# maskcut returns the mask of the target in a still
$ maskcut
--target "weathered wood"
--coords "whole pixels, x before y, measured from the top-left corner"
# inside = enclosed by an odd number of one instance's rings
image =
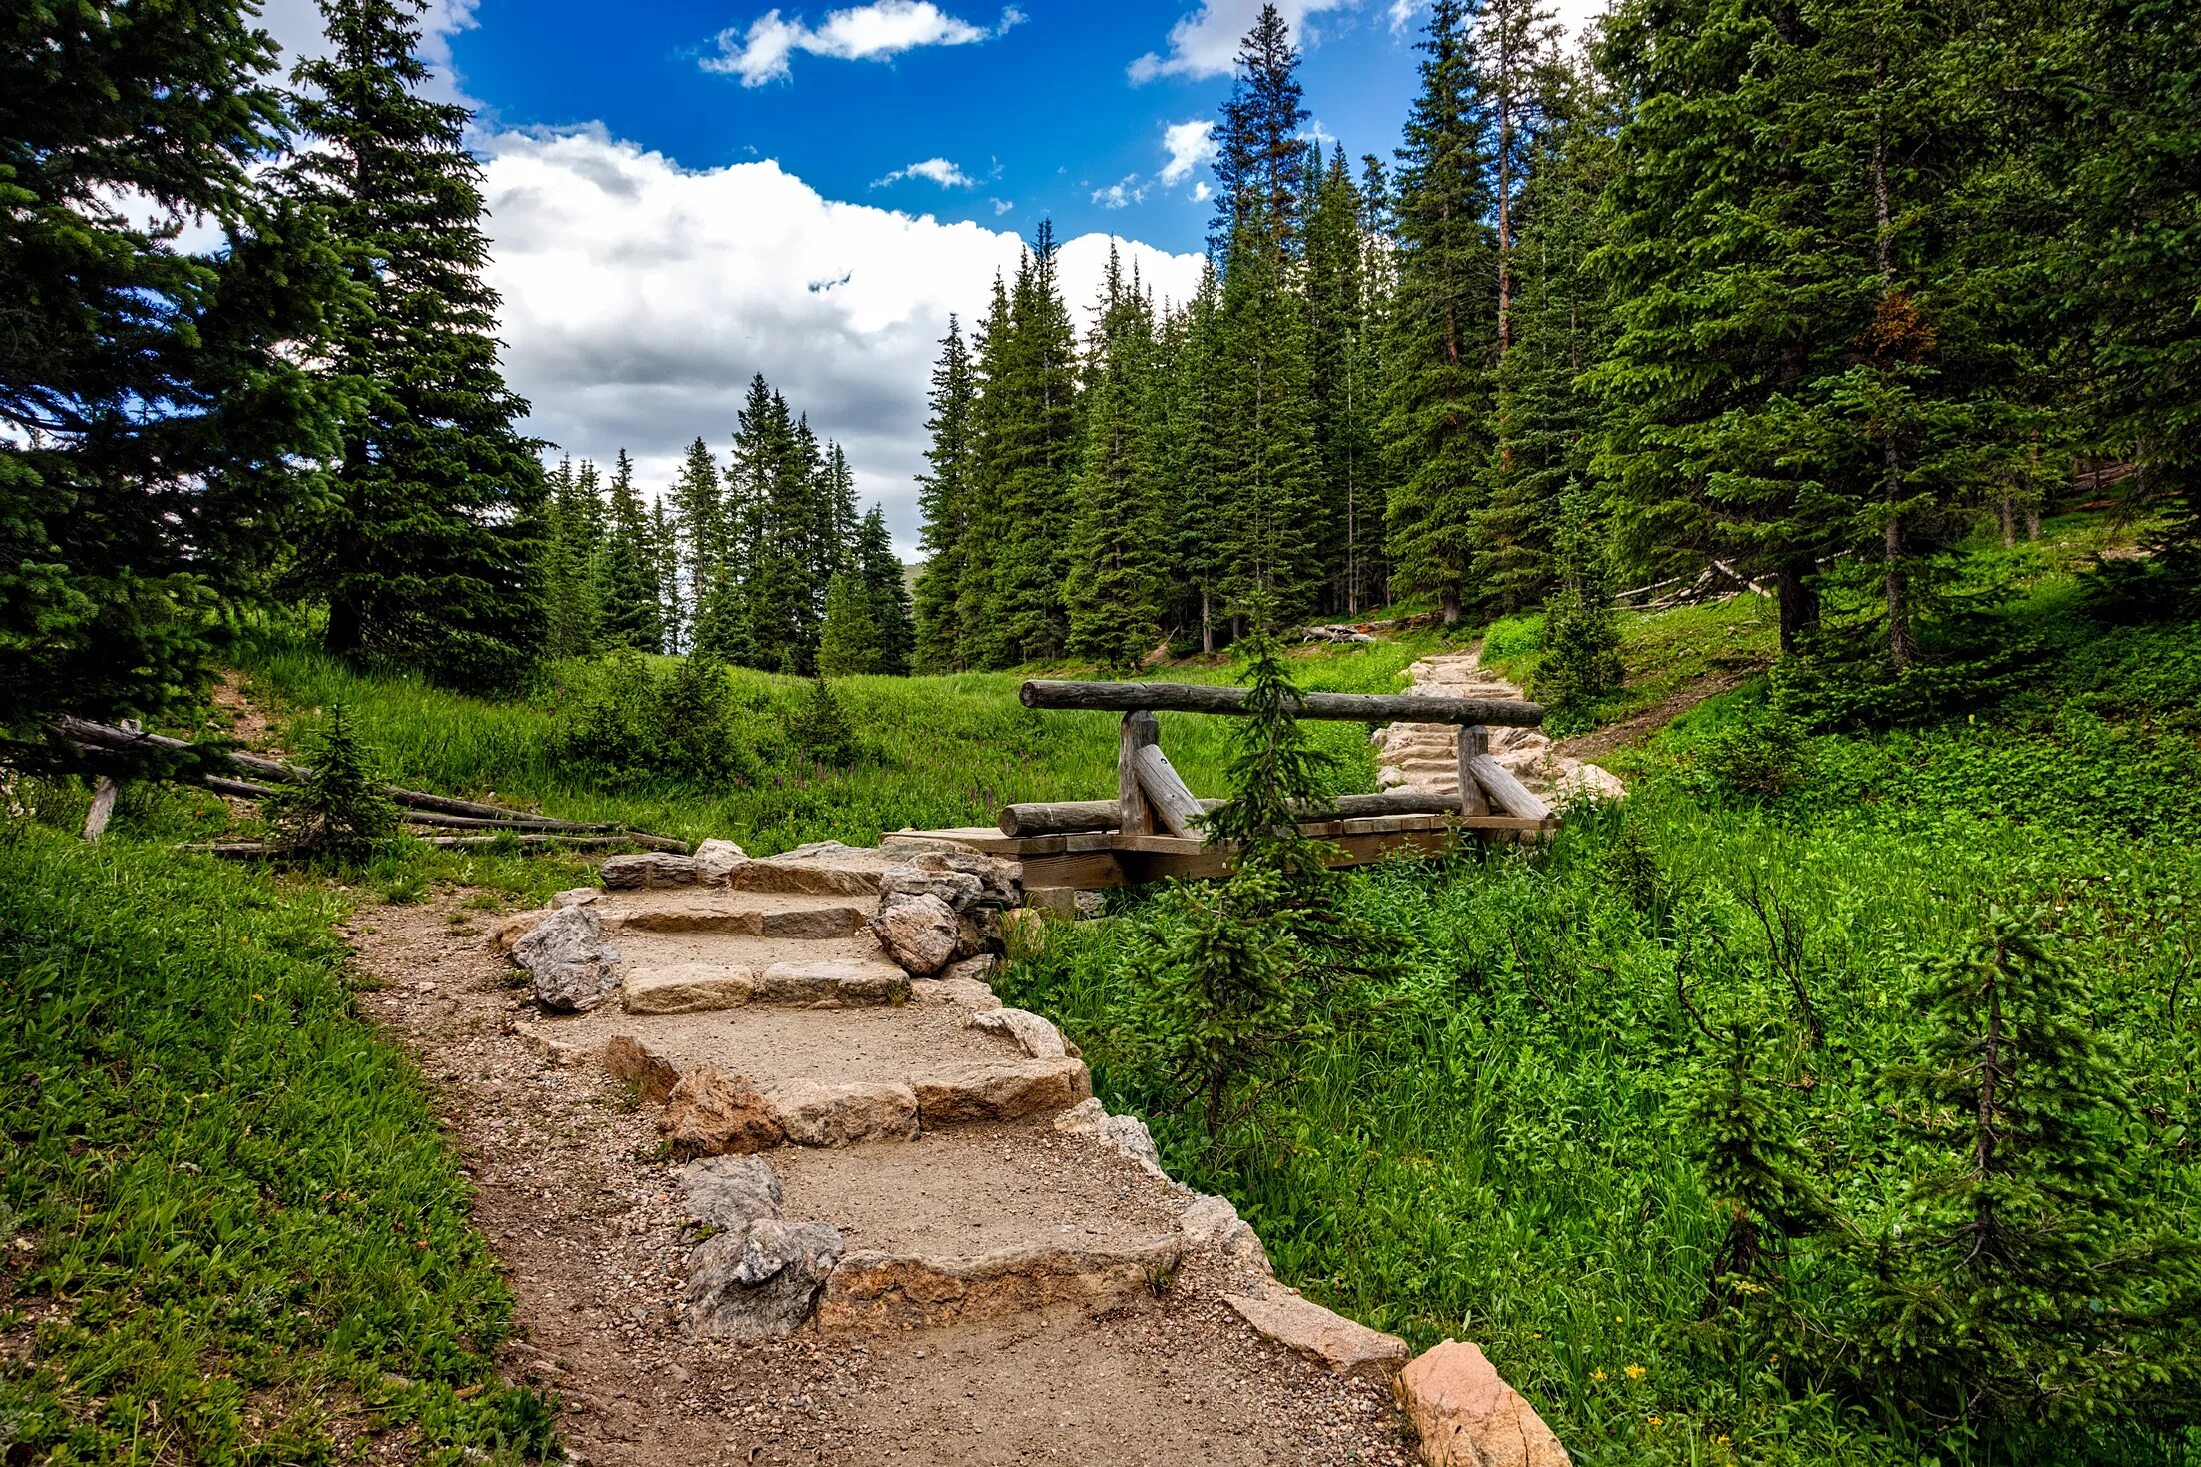
[[[1140,750],[1158,746],[1158,721],[1150,710],[1135,708],[1127,712],[1121,723],[1119,737],[1119,783],[1115,827],[1129,833],[1150,833],[1157,828],[1157,817],[1138,780],[1137,763]]]
[[[1546,711],[1539,705],[1515,700],[1471,699],[1401,695],[1358,695],[1312,692],[1303,694],[1296,713],[1303,718],[1362,721],[1535,726],[1542,724]],[[1041,709],[1116,711],[1153,710],[1230,715],[1243,714],[1247,691],[1238,687],[1162,683],[1132,684],[1030,679],[1021,686],[1020,698],[1025,706]]]
[[[1104,848],[1096,850],[1025,856],[1021,858],[1024,885],[1027,892],[1052,888],[1098,890],[1126,886],[1130,880],[1116,851]]]
[[[441,849],[471,849],[495,847],[508,840],[526,848],[547,847],[577,850],[608,850],[637,844],[632,838],[624,835],[596,836],[549,834],[514,834],[490,836],[415,837],[420,843]],[[195,843],[178,847],[181,851],[225,858],[256,859],[296,855],[292,849],[277,843],[261,842]]]
[[[1489,803],[1481,786],[1472,775],[1473,760],[1488,754],[1488,729],[1480,724],[1460,727],[1457,740],[1458,780],[1461,814],[1472,817],[1490,813]]]
[[[1474,780],[1507,815],[1541,821],[1552,817],[1551,807],[1532,792],[1510,771],[1506,769],[1491,756],[1484,754],[1469,761],[1468,770]]]
[[[1145,745],[1136,751],[1134,766],[1139,788],[1150,803],[1161,825],[1175,836],[1195,835],[1204,812],[1201,801],[1192,794],[1157,743]]]
[[[1110,800],[1009,805],[1002,810],[998,826],[1005,836],[1027,838],[1062,833],[1116,830],[1117,803]],[[1406,815],[1446,815],[1459,813],[1459,802],[1447,796],[1428,792],[1399,790],[1372,794],[1343,795],[1299,812],[1304,822]],[[1224,802],[1207,798],[1199,802],[1204,810],[1212,811]]]
[[[205,776],[195,781],[202,787],[217,794],[252,800],[263,800],[275,794],[274,787],[256,782],[230,779],[219,776]]]
[[[121,788],[119,781],[110,776],[102,776],[98,781],[82,832],[82,839],[87,843],[95,843],[100,840],[111,819]]]
[[[619,832],[619,826],[610,823],[580,824],[528,817],[510,817],[495,819],[415,811],[403,815],[404,824],[428,827],[459,829],[505,829],[530,833],[613,834]]]

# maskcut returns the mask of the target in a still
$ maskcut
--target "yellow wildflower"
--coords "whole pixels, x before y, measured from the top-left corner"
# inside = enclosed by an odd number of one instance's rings
[[[1591,1371],[1591,1377],[1593,1381],[1602,1382],[1607,1378],[1605,1373],[1600,1367]]]
[[[1624,1374],[1632,1381],[1640,1381],[1647,1373],[1644,1367],[1638,1364],[1630,1364],[1624,1368]]]

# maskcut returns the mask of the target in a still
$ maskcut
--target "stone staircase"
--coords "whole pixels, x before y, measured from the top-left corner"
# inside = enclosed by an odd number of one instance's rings
[[[1619,800],[1627,793],[1619,779],[1600,767],[1555,753],[1551,738],[1539,728],[1494,727],[1489,730],[1489,753],[1527,786],[1559,808],[1585,798]],[[1458,796],[1457,729],[1447,724],[1393,723],[1372,735],[1380,757],[1379,781],[1384,787]],[[1522,700],[1522,691],[1511,683],[1481,669],[1477,651],[1437,654],[1409,666],[1410,695]]]
[[[1013,928],[1044,925],[1022,902],[1018,867],[945,841],[888,837],[879,850],[824,844],[753,862],[726,842],[706,842],[694,857],[617,856],[603,866],[604,889],[579,888],[506,923],[492,940],[529,973],[542,1014],[511,1030],[551,1066],[598,1067],[626,1082],[675,1159],[688,1245],[677,1327],[690,1339],[752,1345],[803,1337],[879,1342],[915,1331],[970,1341],[972,1328],[1027,1327],[1069,1307],[1098,1324],[1197,1280],[1190,1318],[1229,1319],[1382,1400],[1412,1374],[1405,1342],[1334,1314],[1274,1280],[1261,1242],[1225,1199],[1199,1194],[1166,1176],[1142,1121],[1105,1112],[1078,1051],[1044,1016],[1005,1007],[988,984]],[[1564,1463],[1556,1438],[1470,1346],[1471,1357],[1399,1398],[1427,1442],[1458,1439],[1427,1461]],[[1301,1450],[1269,1461],[1393,1460]]]

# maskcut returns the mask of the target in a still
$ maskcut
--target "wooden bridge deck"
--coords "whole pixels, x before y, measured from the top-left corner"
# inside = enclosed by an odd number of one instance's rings
[[[939,829],[898,831],[893,839],[949,841],[1022,863],[1026,890],[1095,890],[1170,879],[1205,879],[1227,874],[1229,849],[1209,846],[1202,838],[1112,831],[1009,837],[993,826]],[[1424,815],[1335,820],[1302,826],[1304,832],[1334,848],[1331,867],[1370,865],[1401,849],[1438,856],[1457,849],[1463,840],[1520,839],[1555,831],[1560,823],[1555,817]]]

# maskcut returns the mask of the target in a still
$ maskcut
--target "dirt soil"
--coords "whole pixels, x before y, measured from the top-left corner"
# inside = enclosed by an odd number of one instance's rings
[[[1100,1467],[1285,1464],[1409,1463],[1395,1408],[1380,1387],[1338,1380],[1260,1339],[1220,1302],[1221,1265],[1190,1262],[1163,1293],[1097,1312],[1063,1305],[989,1324],[866,1335],[804,1335],[759,1346],[691,1338],[679,1326],[689,1240],[673,1166],[661,1159],[652,1116],[596,1069],[545,1069],[511,1030],[527,1013],[512,969],[486,946],[491,916],[462,909],[458,892],[425,904],[369,909],[351,924],[366,1012],[413,1052],[441,1094],[443,1119],[477,1192],[474,1218],[504,1263],[516,1301],[515,1334],[502,1356],[509,1378],[535,1384],[560,1401],[560,1425],[575,1461],[602,1464],[834,1463],[958,1467],[1070,1462]],[[861,1226],[877,1203],[848,1181],[851,1153],[786,1157],[788,1204],[809,1193]],[[945,1227],[955,1207],[990,1205],[983,1189],[915,1194],[933,1214],[906,1226],[914,1235]],[[1085,1185],[1124,1186],[1126,1218],[1146,1222],[1146,1198],[1125,1176],[1091,1172]],[[1053,1186],[1046,1157],[1000,1182]],[[929,1140],[913,1144],[906,1160],[948,1155]],[[971,1128],[964,1145],[984,1151],[991,1128]],[[945,1186],[907,1173],[913,1189]],[[1079,1198],[1079,1212],[1108,1198]]]
[[[1738,687],[1755,675],[1755,669],[1746,671],[1723,670],[1706,674],[1688,683],[1653,708],[1631,718],[1553,743],[1557,754],[1588,761],[1613,750],[1636,745],[1700,703]]]

